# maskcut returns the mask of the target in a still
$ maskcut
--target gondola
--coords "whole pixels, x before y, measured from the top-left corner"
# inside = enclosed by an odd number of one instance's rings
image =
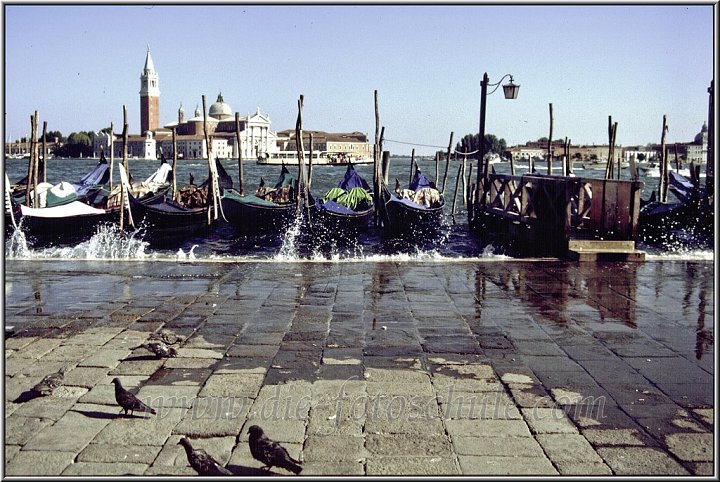
[[[76,182],[62,182],[55,185],[48,183],[39,183],[37,189],[39,207],[30,207],[23,204],[26,188],[16,190],[13,196],[8,195],[11,189],[6,175],[5,217],[6,225],[5,234],[8,235],[18,228],[29,237],[32,244],[42,245],[65,244],[80,241],[88,238],[94,234],[98,224],[113,221],[114,213],[103,204],[97,202],[104,185],[109,179],[108,163],[103,156],[92,171]],[[28,183],[26,177],[22,182]]]
[[[225,187],[221,200],[223,212],[229,224],[236,230],[244,234],[267,233],[277,233],[284,232],[290,224],[296,213],[297,202],[296,195],[296,182],[286,167],[282,164],[280,176],[273,188],[266,188],[263,178],[255,194],[241,196],[238,191],[232,187]]]
[[[404,237],[408,239],[421,239],[438,234],[441,226],[445,201],[443,195],[437,191],[435,185],[424,176],[420,170],[416,170],[408,190],[401,190],[397,179],[395,192],[391,192],[383,182],[381,189],[381,194],[383,206],[382,221],[384,232],[388,235],[396,237]]]
[[[131,215],[128,218],[128,224],[132,224],[143,231],[142,238],[147,241],[164,243],[169,242],[182,241],[185,237],[205,230],[209,225],[213,216],[209,212],[210,206],[207,200],[207,193],[213,185],[208,180],[200,186],[191,185],[181,189],[181,194],[185,193],[195,195],[186,197],[185,202],[179,202],[165,195],[142,199],[139,199],[128,190],[129,181],[124,166],[120,163],[119,168],[122,185],[128,200]]]
[[[349,163],[344,177],[336,188],[331,189],[322,198],[318,198],[311,206],[311,224],[314,230],[319,227],[323,230],[323,236],[335,238],[344,238],[368,230],[370,222],[373,216],[373,206],[370,186],[357,172],[351,163]]]

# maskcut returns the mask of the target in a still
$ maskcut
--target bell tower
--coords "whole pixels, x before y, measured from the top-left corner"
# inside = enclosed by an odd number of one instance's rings
[[[142,136],[149,130],[154,131],[159,128],[159,78],[154,68],[154,64],[151,56],[149,46],[148,46],[144,69],[141,76],[140,105],[140,113],[141,117],[140,122]]]

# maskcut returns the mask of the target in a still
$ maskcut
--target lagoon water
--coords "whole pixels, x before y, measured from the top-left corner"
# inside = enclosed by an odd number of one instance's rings
[[[111,259],[166,260],[186,259],[220,261],[239,261],[248,260],[287,261],[304,260],[327,261],[416,260],[430,259],[443,260],[462,260],[482,258],[504,259],[501,248],[481,243],[467,228],[467,215],[462,196],[462,182],[460,182],[456,202],[455,223],[451,215],[454,193],[460,163],[451,160],[445,185],[446,203],[444,225],[439,237],[431,240],[394,240],[385,238],[373,228],[367,233],[346,242],[327,242],[322,235],[307,236],[294,226],[281,235],[245,236],[238,234],[223,222],[211,227],[208,232],[167,245],[155,246],[143,241],[141,230],[130,236],[121,235],[115,226],[102,226],[90,240],[71,246],[37,246],[21,232],[5,240],[5,259]],[[712,240],[699,240],[674,236],[662,245],[646,245],[639,241],[638,248],[647,251],[649,258],[713,260]],[[49,159],[47,169],[47,182],[73,181],[81,178],[96,165],[96,159]],[[312,191],[315,196],[321,196],[340,181],[345,171],[345,166],[313,166]],[[261,177],[269,184],[274,184],[280,172],[280,166],[259,165],[251,160],[243,163],[246,192],[256,189]],[[177,166],[177,186],[188,184],[191,173],[197,185],[207,177],[207,162],[203,160],[179,160]],[[410,162],[409,157],[392,157],[390,169],[390,184],[397,178],[404,187],[409,182]],[[128,168],[135,179],[144,180],[158,167],[159,161],[130,159]],[[5,159],[5,171],[13,184],[27,173],[27,160]],[[420,159],[418,163],[422,172],[432,181],[436,178],[436,161]],[[605,170],[576,167],[576,175],[586,177],[602,177]],[[236,183],[238,178],[237,160],[224,160],[223,165]],[[371,183],[372,164],[356,165],[357,171]],[[657,178],[645,178],[644,198],[656,187]],[[493,164],[497,172],[510,172],[508,163]],[[441,160],[438,176],[441,189],[446,163]],[[120,181],[116,168],[113,176],[114,184]],[[289,166],[291,173],[297,176],[297,166]],[[517,172],[525,172],[527,167],[519,166]],[[629,178],[625,170],[622,177]],[[477,172],[473,169],[473,180]]]

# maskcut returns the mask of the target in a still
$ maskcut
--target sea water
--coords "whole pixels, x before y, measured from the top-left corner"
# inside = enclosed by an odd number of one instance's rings
[[[467,223],[467,211],[464,205],[462,180],[457,184],[459,162],[451,161],[445,183],[445,215],[440,233],[431,239],[392,239],[384,237],[381,231],[373,228],[349,239],[331,239],[320,232],[312,236],[304,232],[300,222],[296,221],[283,233],[253,236],[241,235],[220,219],[205,233],[180,239],[170,245],[154,246],[144,240],[141,229],[134,232],[121,232],[115,225],[99,225],[91,239],[72,245],[36,246],[21,229],[5,239],[5,259],[150,260],[235,262],[242,261],[287,261],[344,262],[424,260],[446,261],[476,259],[510,260],[500,247],[485,244],[470,232]],[[713,240],[685,236],[669,235],[665,241],[652,245],[638,244],[638,248],[648,252],[648,259],[713,260]],[[93,169],[98,160],[90,159],[49,159],[47,163],[47,182],[77,181]],[[256,164],[253,160],[243,163],[245,192],[254,192],[261,179],[273,186],[280,173],[280,166]],[[329,189],[336,186],[344,176],[346,166],[313,166],[311,193],[319,198]],[[198,185],[207,177],[208,165],[206,160],[180,160],[177,164],[177,187],[188,184],[191,174]],[[389,184],[394,187],[396,178],[404,188],[408,185],[410,174],[410,158],[398,157],[391,160]],[[129,172],[135,180],[144,180],[158,168],[159,161],[130,159]],[[442,190],[445,162],[441,161],[437,171],[434,160],[420,159],[417,165],[430,180],[437,181],[438,188]],[[27,174],[27,160],[5,159],[4,168],[12,184]],[[603,178],[604,169],[575,167],[576,176]],[[223,160],[223,165],[237,186],[239,172],[237,160]],[[372,184],[372,163],[354,166],[359,174]],[[643,178],[645,199],[657,186],[657,178]],[[492,165],[498,173],[510,172],[507,162]],[[115,167],[112,183],[119,184],[119,173]],[[458,187],[453,218],[452,209],[456,183]],[[293,176],[297,176],[297,166],[287,166]],[[629,177],[626,170],[621,175],[625,180]]]

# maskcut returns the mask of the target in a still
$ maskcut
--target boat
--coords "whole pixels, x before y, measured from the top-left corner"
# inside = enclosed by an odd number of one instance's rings
[[[374,162],[372,156],[364,156],[345,153],[333,153],[325,151],[312,151],[312,162],[313,166],[322,165],[334,165],[363,164],[371,164]],[[298,165],[298,160],[297,151],[281,151],[266,153],[259,155],[257,160],[257,164],[285,165]],[[307,150],[304,154],[304,161],[307,165],[311,153]]]
[[[127,222],[142,230],[143,239],[150,242],[158,242],[162,243],[182,241],[186,237],[201,232],[209,226],[213,217],[210,208],[212,198],[208,199],[208,192],[213,192],[212,183],[208,180],[200,186],[192,185],[186,186],[178,192],[178,201],[165,195],[148,197],[140,200],[129,191],[129,180],[124,166],[120,162],[119,167],[122,186],[127,197],[130,214]]]
[[[113,221],[114,213],[111,209],[97,208],[79,200],[73,195],[53,195],[53,191],[58,187],[58,192],[67,190],[68,183],[61,183],[48,190],[47,198],[54,196],[57,200],[51,205],[43,207],[30,207],[18,202],[9,195],[9,181],[6,174],[5,216],[6,220],[6,235],[17,229],[26,234],[32,244],[60,244],[71,243],[88,238],[94,234],[98,224]]]
[[[245,234],[281,232],[287,228],[296,214],[297,207],[296,190],[296,182],[284,164],[282,164],[279,179],[271,189],[267,187],[262,177],[258,188],[254,194],[243,195],[231,186],[224,188],[221,199],[221,204],[225,218],[232,227],[238,231]]]
[[[72,182],[61,182],[55,185],[45,182],[39,183],[35,189],[38,195],[38,206],[25,206],[24,201],[27,185],[27,177],[19,182],[12,196],[7,195],[12,189],[6,174],[6,197],[5,201],[6,235],[19,228],[38,244],[60,244],[77,241],[92,236],[98,223],[114,221],[113,211],[109,209],[99,199],[104,185],[109,179],[108,165],[103,157],[92,171],[79,180]]]
[[[392,193],[384,183],[381,188],[381,194],[383,206],[382,220],[384,231],[391,236],[402,236],[411,239],[419,239],[437,234],[442,222],[444,204],[445,204],[444,196],[438,192],[434,184],[427,179],[418,168],[415,173],[408,189],[400,189],[400,182],[396,180],[396,190]]]
[[[371,189],[368,184],[353,167],[352,163],[348,163],[345,175],[336,188],[331,189],[321,198],[317,199],[310,209],[311,223],[314,229],[318,226],[322,226],[325,236],[331,238],[348,237],[368,229],[374,210],[372,199]]]

